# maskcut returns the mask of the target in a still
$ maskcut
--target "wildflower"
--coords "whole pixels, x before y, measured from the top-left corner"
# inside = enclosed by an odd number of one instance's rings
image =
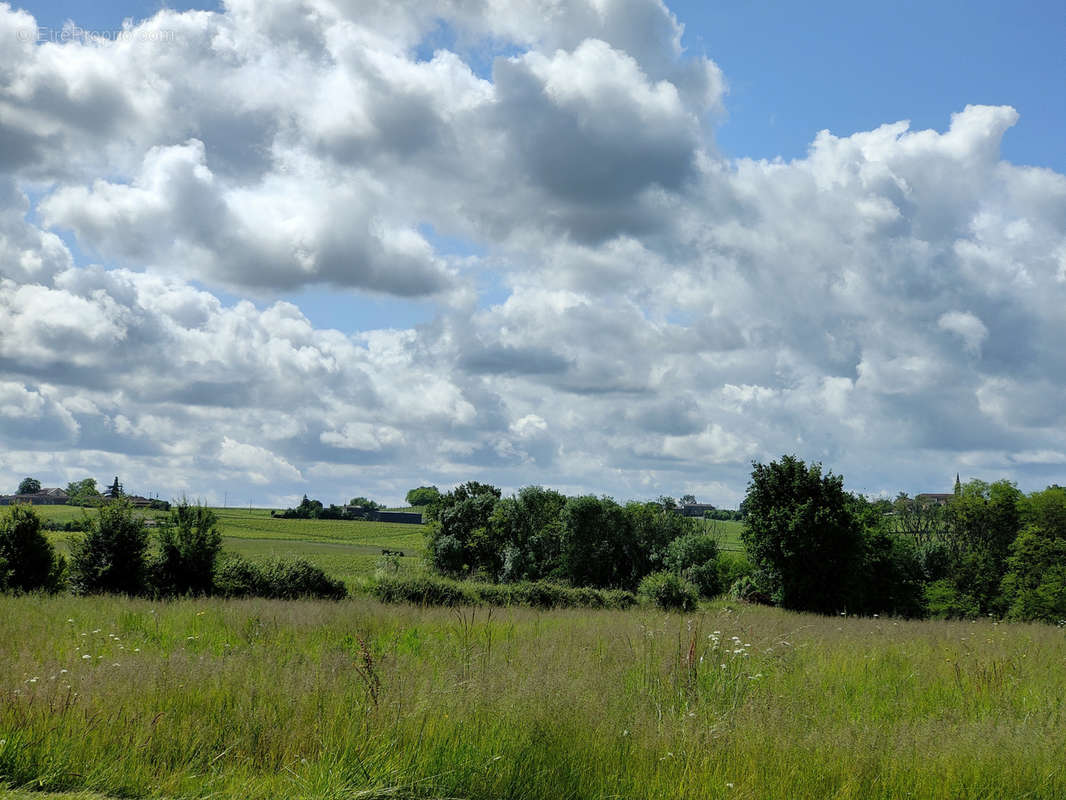
[[[93,657],[90,656],[92,655],[86,654],[82,656],[83,661],[84,660],[89,660]]]
[[[67,623],[72,624],[74,623],[74,620],[72,618],[68,618]]]
[[[734,783],[728,782],[725,784],[726,788],[732,789],[733,787],[734,789]]]
[[[38,680],[38,676],[37,678],[36,676],[31,678],[26,681],[28,683],[36,683]]]
[[[68,670],[66,669],[61,669],[60,672],[60,674],[64,674],[68,673]]]
[[[94,634],[100,633],[101,631],[101,629],[95,629],[91,632]]]
[[[114,667],[120,667],[121,665],[120,663],[116,662],[111,665]]]
[[[133,652],[140,652],[140,648],[135,648]]]

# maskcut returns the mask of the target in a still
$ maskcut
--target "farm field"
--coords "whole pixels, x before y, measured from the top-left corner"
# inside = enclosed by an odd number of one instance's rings
[[[305,558],[318,565],[331,576],[343,580],[352,591],[371,579],[383,549],[402,551],[401,568],[415,569],[420,565],[425,543],[425,526],[383,522],[286,519],[272,518],[268,509],[215,508],[223,535],[223,551],[261,562],[277,558]],[[742,524],[737,521],[703,521],[707,529],[718,536],[723,550],[743,552],[740,536]],[[92,510],[66,506],[35,506],[42,519],[60,522],[81,518],[84,513],[96,513]],[[81,534],[49,531],[49,537],[61,552],[68,553],[70,539]],[[165,516],[163,512],[137,511],[147,518]]]
[[[0,598],[0,773],[12,788],[98,793],[102,797],[323,798],[856,798],[1059,798],[1066,795],[1066,638],[1062,629],[1044,625],[920,622],[811,616],[720,602],[687,616],[648,611],[449,610],[380,605],[368,598],[330,602],[186,600],[164,603],[116,598]]]
[[[271,518],[269,509],[215,509],[223,536],[223,551],[261,562],[277,558],[305,558],[319,566],[331,576],[343,580],[352,590],[372,576],[383,549],[402,551],[401,566],[413,568],[419,564],[424,546],[424,526],[383,522],[285,519]],[[83,512],[96,513],[91,510],[65,506],[35,506],[42,520],[62,522],[82,518]],[[47,534],[61,552],[68,553],[71,538],[82,534],[52,531]],[[147,517],[164,516],[163,512],[137,511]]]

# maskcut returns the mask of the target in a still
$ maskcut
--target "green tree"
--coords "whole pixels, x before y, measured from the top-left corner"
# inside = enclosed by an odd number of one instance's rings
[[[569,498],[562,513],[563,531],[563,570],[572,585],[602,588],[635,588],[634,577],[638,582],[641,576],[633,576],[632,557],[634,539],[629,515],[612,498],[587,495]]]
[[[828,473],[823,476],[821,464],[808,465],[794,456],[787,455],[767,466],[753,461],[753,469],[744,504],[747,512],[742,538],[752,563],[759,571],[773,602],[787,608],[828,613],[846,608],[850,593],[852,576],[861,556],[862,542],[861,529],[850,508],[842,477]]]
[[[62,556],[56,554],[51,544],[41,531],[41,522],[35,510],[29,505],[17,504],[0,511],[0,590],[23,592],[41,590],[55,593],[62,585],[65,561]]]
[[[407,492],[405,499],[409,506],[418,507],[429,506],[439,499],[441,494],[437,486],[420,486]]]
[[[1066,488],[1050,487],[1042,492],[1034,492],[1020,503],[1024,527],[1011,546],[1007,562],[1008,568],[1002,582],[1002,593],[1008,616],[1014,619],[1057,622],[1066,619]]]
[[[68,505],[89,506],[98,504],[100,500],[101,496],[97,488],[95,478],[88,477],[78,481],[69,482],[66,489],[68,496]]]
[[[979,614],[999,613],[1005,610],[999,588],[1008,568],[1007,563],[1011,545],[1021,529],[1021,503],[1023,496],[1011,481],[1001,480],[990,484],[979,480],[972,480],[960,486],[946,508],[945,538],[949,563],[947,573],[960,597],[958,607],[977,608]]]
[[[40,492],[41,488],[41,482],[35,478],[27,477],[20,482],[17,490],[17,494],[34,494]]]
[[[134,517],[132,508],[128,501],[120,499],[100,507],[87,535],[72,545],[70,574],[72,587],[78,594],[92,594],[109,592],[137,595],[143,594],[147,587],[147,563],[148,535],[143,519]]]
[[[528,486],[519,490],[516,496],[499,500],[495,505],[489,522],[493,538],[503,545],[501,578],[506,581],[533,580],[549,577],[561,577],[562,533],[561,513],[567,498],[559,492],[538,486]]]
[[[374,501],[362,496],[352,498],[349,502],[349,505],[369,508],[373,510],[384,508],[384,506]]]
[[[503,564],[503,543],[494,539],[490,521],[494,508],[502,493],[496,486],[470,481],[443,495],[426,510],[430,518],[427,547],[433,567],[444,574],[459,576],[477,573],[494,581],[499,577]]]
[[[221,534],[216,513],[201,505],[192,505],[183,499],[170,512],[158,535],[158,552],[150,565],[151,584],[159,595],[207,595],[213,593],[215,565],[221,549]]]

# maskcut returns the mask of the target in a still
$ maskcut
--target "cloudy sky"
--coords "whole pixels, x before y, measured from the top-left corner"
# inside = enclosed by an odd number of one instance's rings
[[[1027,490],[1066,480],[1066,72],[1060,51],[1065,23],[1060,3],[895,4],[889,12],[840,2],[788,10],[758,2],[666,6],[656,0],[242,0],[197,8],[116,1],[0,6],[0,491],[31,474],[47,485],[119,475],[129,491],[255,505],[291,505],[304,491],[328,503],[363,494],[393,504],[417,484],[488,480],[509,490],[532,483],[629,499],[688,493],[726,507],[742,498],[751,464],[791,452],[842,473],[853,491],[948,491],[955,477],[1010,478]]]

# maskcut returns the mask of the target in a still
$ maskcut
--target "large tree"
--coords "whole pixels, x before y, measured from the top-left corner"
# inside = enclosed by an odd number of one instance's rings
[[[407,492],[405,500],[410,506],[415,507],[428,506],[436,501],[440,496],[440,492],[437,486],[420,486]]]
[[[72,546],[71,559],[71,584],[75,591],[82,594],[109,592],[135,595],[144,593],[147,583],[147,559],[148,535],[143,519],[134,517],[130,504],[124,500],[117,500],[100,507],[87,535]]]
[[[747,514],[742,537],[750,559],[758,569],[772,600],[783,607],[827,613],[844,610],[850,593],[851,581],[862,554],[861,526],[849,508],[849,495],[843,490],[843,478],[830,472],[823,475],[821,463],[808,465],[794,456],[787,455],[767,465],[754,462],[745,502]]]
[[[69,482],[66,490],[68,495],[68,504],[81,506],[98,504],[101,496],[97,488],[95,478],[88,477],[78,481]]]
[[[39,480],[31,477],[26,477],[19,484],[17,492],[19,494],[34,494],[40,492],[41,488],[41,484]]]
[[[65,562],[62,556],[56,554],[51,544],[42,532],[40,519],[33,508],[24,504],[17,504],[0,512],[0,590],[10,590],[22,592],[41,590],[53,592],[60,588]]]

